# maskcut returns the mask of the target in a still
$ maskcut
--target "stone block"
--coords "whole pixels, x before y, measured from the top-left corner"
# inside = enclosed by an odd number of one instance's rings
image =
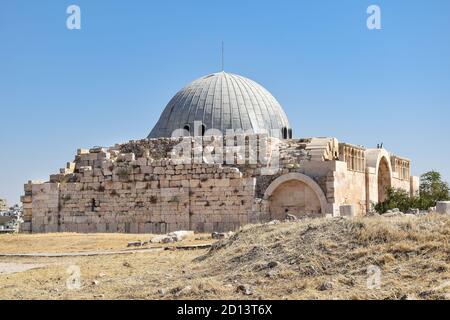
[[[119,154],[117,160],[119,162],[130,162],[135,161],[135,154],[133,153],[127,153],[123,154]]]
[[[353,205],[341,205],[340,208],[340,216],[349,217],[354,217],[355,215],[355,206]]]
[[[89,148],[89,153],[97,153],[106,152],[106,148],[100,147],[101,146],[98,146],[94,147],[90,149]]]
[[[31,222],[23,222],[20,226],[20,232],[27,233],[31,232],[32,231],[31,226]]]
[[[192,231],[176,231],[169,234],[174,240],[175,241],[181,241],[187,238],[194,236],[194,232]]]
[[[190,188],[197,188],[200,184],[200,180],[196,179],[191,179],[189,183],[190,183]]]
[[[104,233],[106,232],[106,223],[97,223],[97,232]]]
[[[161,175],[165,173],[165,168],[161,167],[155,167],[153,171],[153,173],[157,175]]]
[[[20,200],[22,201],[20,202],[27,203],[31,203],[32,201],[32,196],[28,195],[23,195],[25,196],[21,196]]]
[[[152,174],[153,172],[153,167],[149,166],[141,166],[141,173],[144,174]]]
[[[148,185],[148,183],[146,182],[137,182],[135,186],[136,189],[147,189]]]
[[[81,148],[77,150],[77,155],[82,155],[87,154],[89,153],[89,149],[85,149]]]
[[[31,193],[32,191],[32,184],[30,183],[26,183],[28,184],[24,184],[24,189],[25,193]]]
[[[436,205],[436,212],[442,214],[450,214],[450,201],[438,201]]]
[[[228,179],[217,179],[214,181],[214,185],[217,187],[228,187],[230,184],[230,180]]]

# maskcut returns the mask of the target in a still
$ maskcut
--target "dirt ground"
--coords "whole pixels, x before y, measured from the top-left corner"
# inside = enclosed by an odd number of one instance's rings
[[[373,217],[350,219],[321,219],[273,224],[246,226],[229,239],[216,242],[211,249],[193,250],[159,250],[107,256],[43,258],[29,257],[0,257],[0,264],[33,265],[37,268],[15,273],[0,274],[0,299],[355,299],[450,299],[450,216],[429,215],[424,217],[403,217],[393,218]],[[114,250],[122,248],[131,240],[147,240],[141,235],[6,235],[0,237],[3,252],[75,251],[82,250]],[[96,239],[98,246],[84,240]],[[205,242],[191,238],[188,243]],[[11,237],[17,237],[15,245]],[[32,248],[24,248],[28,243]]]
[[[52,234],[0,234],[0,254],[37,253],[69,253],[73,252],[121,250],[127,249],[127,244],[130,242],[142,241],[147,242],[155,236],[148,234],[87,234],[65,233],[54,233]],[[189,245],[211,242],[208,235],[197,235],[193,238],[187,239],[182,244]],[[144,248],[155,247],[162,247],[157,244],[149,244]]]
[[[12,263],[8,262],[6,263],[0,263],[0,275],[5,274],[10,274],[27,271],[33,269],[43,267],[46,265],[36,264]]]

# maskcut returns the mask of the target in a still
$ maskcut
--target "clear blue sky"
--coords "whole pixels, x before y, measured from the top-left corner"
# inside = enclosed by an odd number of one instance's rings
[[[146,137],[168,101],[182,86],[199,77],[220,70],[221,40],[225,41],[225,70],[246,76],[259,82],[276,96],[289,116],[296,137],[321,136],[335,136],[341,141],[372,147],[382,141],[387,149],[413,160],[413,173],[418,175],[430,169],[439,170],[450,181],[450,0],[420,1],[334,1],[190,0],[168,1],[112,1],[62,0],[44,1],[2,0],[0,8],[0,197],[6,197],[10,203],[17,202],[25,182],[30,179],[44,179],[73,159],[77,148],[105,145]],[[380,5],[382,13],[382,30],[369,31],[366,26],[366,9],[371,4]],[[71,4],[80,5],[82,14],[82,30],[66,29],[66,8]]]

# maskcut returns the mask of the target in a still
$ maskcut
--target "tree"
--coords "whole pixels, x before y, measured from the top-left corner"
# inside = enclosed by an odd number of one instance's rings
[[[450,189],[448,183],[442,181],[441,174],[435,171],[430,171],[420,176],[420,188],[419,186],[420,194],[417,196],[411,197],[407,192],[401,189],[397,189],[389,188],[387,191],[386,200],[374,205],[375,210],[380,213],[384,213],[388,210],[396,208],[403,212],[405,212],[412,208],[423,210],[427,210],[431,207],[436,206],[436,201],[446,201],[450,200]]]
[[[430,171],[420,176],[420,196],[419,196],[422,207],[424,206],[427,208],[435,206],[437,201],[446,201],[450,200],[449,192],[450,190],[448,183],[443,181],[440,173],[436,171]]]

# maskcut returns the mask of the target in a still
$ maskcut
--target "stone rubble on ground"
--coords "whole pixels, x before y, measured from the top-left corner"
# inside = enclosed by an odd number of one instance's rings
[[[406,216],[410,217],[421,216],[426,216],[426,215],[438,212],[439,213],[445,213],[445,204],[443,209],[442,204],[441,204],[441,209],[437,209],[437,207],[432,207],[427,210],[422,210],[414,208],[409,209],[406,213],[401,212],[398,208],[395,208],[391,210],[386,211],[386,213],[382,214],[382,217],[387,217],[385,218],[393,217],[397,217]],[[447,213],[450,214],[450,204],[447,210]],[[373,213],[373,215],[378,215],[380,214]],[[438,206],[441,202],[438,202]]]
[[[231,237],[234,233],[235,232],[231,232],[223,233],[213,232],[211,236],[212,238],[213,239],[218,240],[227,239]]]
[[[140,247],[144,246],[148,244],[148,242],[140,241],[141,240],[134,242],[129,242],[127,246],[128,247]]]
[[[170,243],[182,241],[190,237],[194,236],[194,231],[174,231],[176,232],[172,232],[165,235],[159,235],[154,237],[149,241],[152,243]]]
[[[236,292],[241,293],[248,296],[253,294],[253,292],[250,286],[248,285],[239,285],[236,290]]]
[[[295,215],[289,214],[287,214],[286,220],[289,221],[297,221],[298,219]]]
[[[169,289],[169,293],[177,297],[184,295],[188,295],[192,290],[192,287],[190,286],[186,286],[184,287],[176,287],[170,290]],[[162,295],[166,293],[167,292],[162,290],[158,292]]]
[[[374,210],[371,210],[367,212],[367,216],[373,216],[377,217],[375,216],[380,216],[380,214]]]
[[[166,295],[167,294],[167,290],[163,288],[159,289],[158,288],[158,293],[161,295]]]
[[[329,282],[325,282],[321,284],[318,288],[319,291],[325,291],[333,289],[333,284]]]
[[[394,208],[394,209],[386,211],[382,216],[387,218],[390,217],[398,217],[406,215],[397,208]]]
[[[280,264],[276,261],[272,261],[267,264],[267,268],[272,269],[278,266]]]
[[[420,210],[418,209],[412,208],[408,210],[409,211],[405,213],[407,214],[411,214],[418,215],[420,214]]]

